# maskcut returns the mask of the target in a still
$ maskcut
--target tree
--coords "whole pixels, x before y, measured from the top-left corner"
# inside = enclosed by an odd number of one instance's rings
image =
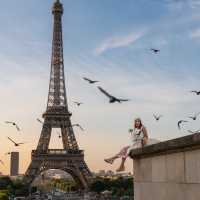
[[[118,196],[122,196],[126,195],[133,196],[133,181],[132,177],[127,179],[125,179],[122,177],[120,177],[116,179],[112,179],[97,177],[93,182],[90,187],[90,190],[95,192],[99,193],[105,190],[113,191],[112,192],[112,194]]]
[[[11,180],[8,176],[3,176],[5,177],[0,177],[0,190],[8,189],[6,188],[10,185],[12,185],[12,181]]]
[[[91,190],[95,192],[99,193],[105,190],[105,189],[109,189],[105,187],[107,186],[106,185],[104,181],[102,180],[96,180],[95,183],[94,181],[90,187]]]
[[[0,193],[0,200],[8,200],[8,191],[6,190],[1,190]]]
[[[17,196],[28,196],[29,192],[29,186],[24,183],[23,181],[19,180],[15,180],[14,182],[13,180],[12,187],[13,192],[14,190],[14,195]]]

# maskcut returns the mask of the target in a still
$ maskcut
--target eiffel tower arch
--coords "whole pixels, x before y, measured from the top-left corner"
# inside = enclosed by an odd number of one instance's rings
[[[75,136],[71,122],[71,114],[68,109],[67,99],[66,92],[65,83],[64,66],[63,51],[62,28],[62,23],[63,5],[57,0],[54,4],[52,9],[52,13],[54,17],[53,34],[52,50],[51,67],[49,89],[47,106],[46,111],[43,115],[44,121],[39,141],[37,147],[37,149],[32,151],[31,158],[31,162],[25,174],[25,181],[27,181],[30,185],[36,177],[46,170],[53,169],[59,169],[65,171],[70,174],[82,189],[88,189],[88,187],[92,177],[92,175],[87,165],[84,160],[84,154],[83,150],[80,150],[77,142]],[[51,134],[53,128],[60,128],[62,137],[63,149],[49,149]]]

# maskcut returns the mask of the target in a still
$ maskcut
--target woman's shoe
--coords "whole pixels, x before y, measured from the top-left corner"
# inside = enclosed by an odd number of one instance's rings
[[[104,161],[110,164],[113,164],[114,160],[112,159],[104,159]]]

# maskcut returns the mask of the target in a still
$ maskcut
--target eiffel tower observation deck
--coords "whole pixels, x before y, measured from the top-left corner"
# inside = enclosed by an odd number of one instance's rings
[[[52,12],[54,17],[52,50],[50,78],[48,98],[46,111],[43,115],[44,121],[39,141],[36,150],[33,150],[31,156],[32,160],[26,172],[25,179],[30,185],[34,179],[44,171],[51,169],[59,169],[71,174],[74,179],[77,183],[81,189],[87,189],[90,183],[92,176],[90,171],[87,165],[84,160],[84,154],[83,150],[80,150],[77,142],[75,136],[70,118],[72,114],[69,112],[68,108],[66,92],[64,68],[63,49],[62,26],[62,16],[64,11],[63,6],[59,0],[56,0],[53,5]],[[51,134],[53,128],[60,128],[62,137],[63,149],[49,149]]]

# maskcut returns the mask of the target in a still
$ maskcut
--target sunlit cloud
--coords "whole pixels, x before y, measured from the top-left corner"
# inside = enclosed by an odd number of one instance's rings
[[[200,6],[200,0],[190,0],[189,2],[191,7],[194,8],[199,8]]]
[[[116,49],[114,48],[124,47],[128,46],[132,44],[142,37],[144,34],[144,32],[132,32],[127,35],[119,36],[114,36],[105,40],[100,46],[95,49],[95,54],[99,55],[106,51],[110,49]]]
[[[165,1],[170,9],[173,10],[180,10],[184,7],[187,7],[191,9],[196,9],[200,7],[200,1],[198,0],[165,0]]]

